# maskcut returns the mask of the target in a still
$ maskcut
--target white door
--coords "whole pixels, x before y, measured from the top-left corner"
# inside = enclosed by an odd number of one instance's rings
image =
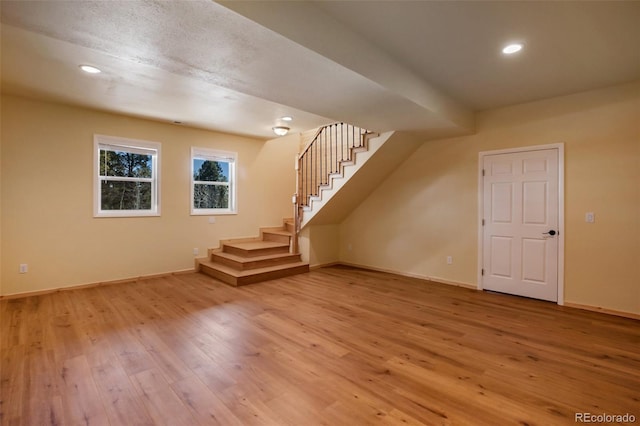
[[[558,182],[558,148],[483,156],[483,250],[482,285],[484,289],[551,301],[558,301],[558,225],[559,221]]]

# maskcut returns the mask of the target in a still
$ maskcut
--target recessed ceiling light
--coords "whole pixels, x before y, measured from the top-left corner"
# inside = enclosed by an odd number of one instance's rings
[[[293,120],[294,119],[290,116],[285,116],[281,117],[281,120],[284,121],[289,122]]]
[[[88,65],[80,65],[80,69],[85,72],[92,74],[102,73],[101,72],[101,70],[95,67]]]
[[[518,52],[523,49],[523,44],[519,43],[514,43],[506,46],[502,49],[502,52],[507,55],[510,55]]]

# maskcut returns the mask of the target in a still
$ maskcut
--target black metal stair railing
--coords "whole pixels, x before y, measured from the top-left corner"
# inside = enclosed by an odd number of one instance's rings
[[[358,148],[364,148],[366,142],[365,137],[369,132],[365,129],[345,123],[334,123],[320,128],[312,140],[298,158],[298,186],[297,201],[300,207],[310,206],[311,197],[319,196],[321,187],[330,183],[331,174],[340,173],[344,164],[353,160],[354,150]]]
[[[296,193],[293,198],[294,204],[294,219],[295,233],[292,246],[292,252],[298,253],[298,240],[297,235],[300,231],[303,208],[310,206],[312,197],[319,197],[322,185],[329,185],[332,175],[341,173],[345,164],[354,160],[355,150],[366,148],[367,138],[372,132],[360,127],[340,122],[327,125],[318,129],[314,137],[298,157],[296,166],[297,170],[296,183]]]

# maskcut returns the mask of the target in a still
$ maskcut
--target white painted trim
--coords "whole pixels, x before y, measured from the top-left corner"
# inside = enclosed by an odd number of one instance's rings
[[[564,143],[556,143],[552,144],[513,148],[479,152],[478,175],[478,267],[477,274],[478,280],[477,289],[483,290],[483,278],[482,274],[483,260],[483,230],[482,223],[484,208],[484,189],[482,172],[485,156],[553,149],[558,149],[558,260],[557,283],[558,287],[557,302],[558,305],[564,305],[564,252],[565,248],[564,229],[564,212],[565,208],[564,199],[564,176],[565,172],[564,161]]]
[[[558,239],[558,295],[557,305],[565,305],[564,296],[564,271],[565,231],[564,215],[565,211],[564,196],[564,177],[565,173],[564,146],[563,142],[562,143],[554,144],[558,151],[558,226],[559,230]]]
[[[484,208],[484,192],[483,171],[484,157],[487,152],[479,152],[478,173],[478,216],[477,220],[478,232],[478,247],[477,254],[478,252],[477,261],[477,290],[483,290],[483,277],[482,273],[483,265],[483,227],[482,223]]]

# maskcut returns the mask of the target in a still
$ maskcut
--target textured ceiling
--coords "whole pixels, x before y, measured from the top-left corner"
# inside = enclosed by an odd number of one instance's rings
[[[473,131],[473,111],[513,104],[640,79],[640,2],[470,2],[338,1],[316,2],[262,1],[213,2],[202,0],[165,2],[145,1],[2,1],[2,91],[165,121],[180,120],[187,125],[266,138],[273,136],[270,129],[284,115],[294,115],[293,131],[303,131],[333,121],[342,120],[381,131],[396,129],[418,131],[432,137]],[[525,49],[517,56],[506,58],[498,50],[511,39],[525,42]],[[83,75],[77,68],[83,62],[100,67],[104,72],[96,76]]]

